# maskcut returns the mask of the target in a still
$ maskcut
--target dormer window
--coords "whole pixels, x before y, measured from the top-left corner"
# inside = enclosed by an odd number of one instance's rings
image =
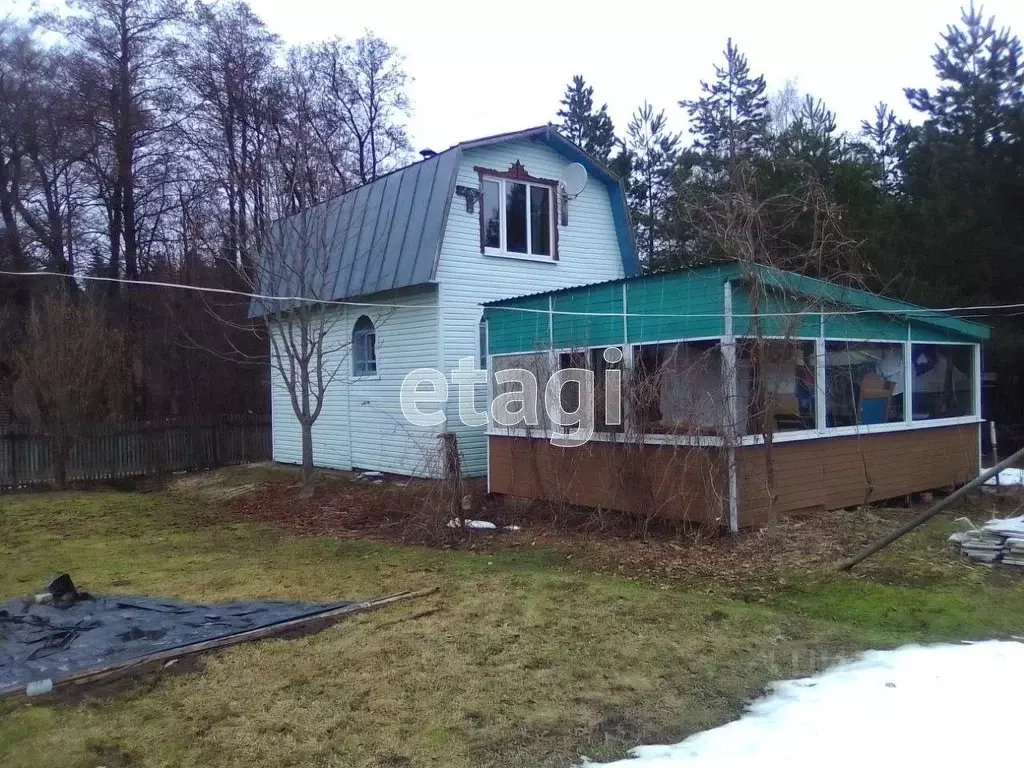
[[[556,204],[557,182],[531,177],[518,161],[506,172],[477,168],[480,175],[481,204],[480,219],[482,252],[488,255],[545,260],[558,260],[557,247]]]

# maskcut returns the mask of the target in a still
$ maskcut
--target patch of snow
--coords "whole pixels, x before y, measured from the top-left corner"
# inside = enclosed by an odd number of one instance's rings
[[[674,746],[642,746],[632,750],[633,758],[606,764],[588,763],[584,765],[621,768],[739,768],[757,767],[816,768],[823,766],[936,766],[1004,764],[1014,748],[998,735],[1020,733],[1019,691],[1024,690],[1024,642],[989,641],[956,645],[907,646],[893,651],[870,651],[856,661],[839,665],[814,677],[774,684],[771,694],[752,703],[741,718],[724,726],[697,734]]]
[[[1024,469],[1020,468],[1011,467],[1001,470],[997,475],[985,481],[985,485],[992,486],[996,486],[998,476],[998,484],[1002,486],[1017,486],[1024,485]]]
[[[447,526],[450,528],[456,528],[463,527],[475,530],[498,530],[498,526],[492,522],[486,521],[466,519],[461,522],[455,519],[448,521]],[[501,530],[508,531],[517,531],[521,530],[519,526],[511,525],[501,527]]]
[[[453,528],[463,527],[476,530],[497,530],[496,524],[486,521],[467,519],[461,521],[453,519],[448,521],[448,527]]]
[[[1024,515],[1020,516],[1002,519],[994,519],[989,521],[984,524],[984,529],[990,531],[1010,537],[1024,537]]]

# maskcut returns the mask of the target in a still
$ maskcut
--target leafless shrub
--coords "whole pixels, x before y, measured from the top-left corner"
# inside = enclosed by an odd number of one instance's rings
[[[478,483],[467,477],[462,470],[458,436],[453,432],[443,432],[438,435],[435,445],[421,445],[422,458],[417,470],[418,478],[411,478],[385,486],[391,504],[407,529],[405,539],[430,546],[453,546],[470,540],[474,530],[465,523],[468,519],[477,519],[481,510],[482,494]]]
[[[798,306],[803,313],[834,310],[840,307],[788,291],[777,284],[766,282],[763,267],[793,272],[843,285],[864,287],[867,269],[859,255],[859,243],[847,234],[841,206],[830,198],[825,188],[812,175],[790,193],[769,197],[759,195],[751,170],[741,165],[730,178],[730,183],[697,206],[690,205],[685,213],[718,254],[747,266],[744,277],[749,303],[747,329],[737,340],[749,365],[749,402],[743,423],[735,425],[734,435],[759,434],[763,445],[769,522],[774,524],[776,493],[773,449],[779,403],[774,390],[765,386],[775,356],[794,347],[803,318],[773,316],[773,307]],[[816,376],[825,375],[818,365]]]
[[[57,488],[65,488],[67,460],[76,441],[86,433],[90,425],[111,415],[118,409],[126,376],[123,334],[110,325],[102,308],[84,301],[76,303],[64,294],[57,293],[36,298],[30,311],[25,334],[15,358],[15,365],[19,378],[31,394],[31,420],[45,430],[49,439],[53,478]]]
[[[719,530],[727,513],[725,454],[713,444],[723,433],[726,425],[724,379],[721,355],[717,345],[681,343],[639,346],[623,386],[626,415],[621,436],[623,458],[616,479],[622,492],[636,509],[637,534],[646,539],[656,522],[676,521],[688,523],[687,529],[694,538],[701,538]],[[651,445],[653,437],[659,444]]]

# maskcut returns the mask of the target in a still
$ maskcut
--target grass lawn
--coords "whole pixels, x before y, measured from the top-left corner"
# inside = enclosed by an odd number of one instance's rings
[[[67,569],[81,587],[94,592],[163,595],[198,601],[280,597],[308,601],[371,597],[402,589],[440,587],[434,596],[347,620],[314,636],[256,643],[205,657],[196,673],[140,677],[108,695],[69,703],[0,704],[0,764],[7,766],[510,766],[568,766],[582,754],[595,758],[615,758],[637,743],[674,741],[737,715],[746,699],[774,679],[806,675],[847,652],[914,641],[984,637],[1024,632],[1024,581],[955,562],[937,569],[922,551],[941,557],[949,524],[941,521],[899,543],[859,577],[839,576],[819,567],[795,568],[728,582],[690,574],[671,579],[602,572],[564,549],[543,545],[493,551],[437,550],[299,536],[276,528],[233,520],[217,513],[217,504],[153,493],[98,492],[0,497],[0,599],[35,592],[52,574]]]

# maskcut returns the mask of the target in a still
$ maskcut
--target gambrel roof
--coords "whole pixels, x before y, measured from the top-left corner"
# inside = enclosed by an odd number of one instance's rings
[[[534,141],[543,143],[570,161],[583,163],[591,177],[607,185],[625,274],[637,275],[638,263],[624,191],[620,179],[548,125],[463,142],[427,158],[394,171],[277,224],[281,247],[272,249],[284,255],[298,250],[287,245],[314,232],[316,243],[306,245],[322,252],[312,259],[320,266],[315,270],[292,268],[265,270],[275,276],[272,285],[260,285],[262,294],[340,300],[427,284],[435,280],[446,223],[455,190],[462,152],[509,141]],[[274,310],[268,303],[253,299],[249,314],[255,317]]]

